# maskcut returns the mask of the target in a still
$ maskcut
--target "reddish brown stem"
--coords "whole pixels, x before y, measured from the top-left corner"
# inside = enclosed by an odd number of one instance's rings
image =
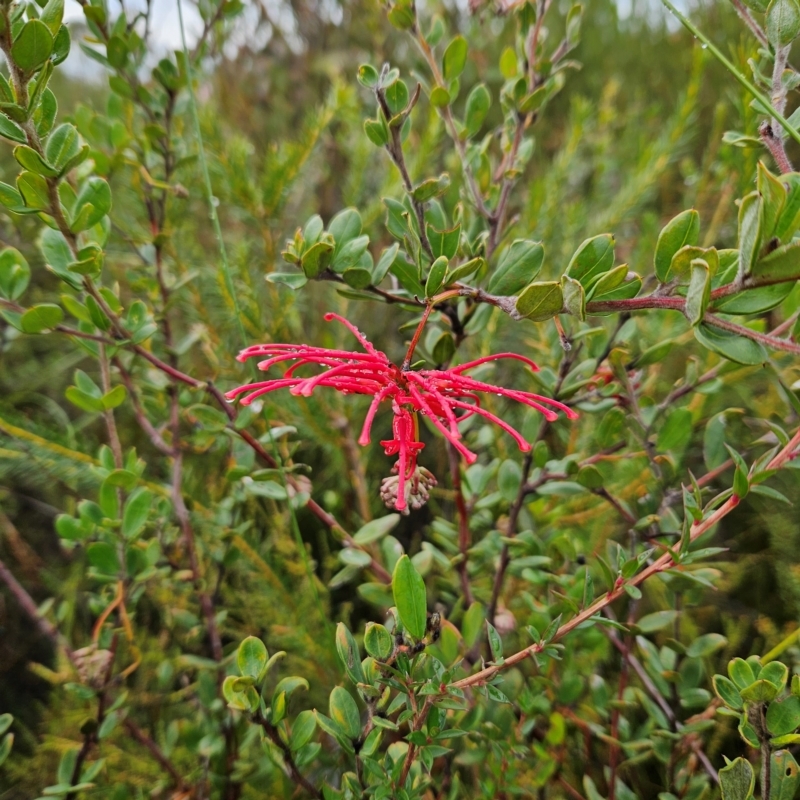
[[[186,784],[183,778],[174,766],[161,750],[153,739],[146,734],[131,720],[126,720],[124,724],[126,729],[136,741],[148,749],[160,766],[169,774],[173,781],[175,788],[180,792],[186,791]]]
[[[471,534],[469,526],[469,515],[462,489],[459,453],[449,442],[447,447],[452,481],[459,524],[459,534],[458,539],[460,555],[460,560],[457,567],[461,583],[461,590],[464,601],[465,607],[469,607],[473,601],[473,596],[470,585],[468,571],[468,552],[471,545]]]
[[[428,303],[411,341],[401,367],[404,372],[410,369],[414,352],[417,346],[423,330],[433,309],[433,303]]]
[[[643,571],[629,580],[621,582],[611,591],[601,597],[558,629],[552,641],[557,641],[594,616],[626,593],[625,585],[639,586],[654,575],[672,568],[675,564],[671,552],[666,552]],[[545,645],[537,642],[522,650],[507,657],[501,665],[491,665],[451,685],[461,689],[476,685],[484,685],[500,672],[519,663],[541,651]],[[739,505],[740,499],[734,495],[707,517],[691,526],[689,540],[693,541],[709,530]],[[766,466],[766,470],[778,470],[797,455],[800,444],[800,429],[789,442]]]

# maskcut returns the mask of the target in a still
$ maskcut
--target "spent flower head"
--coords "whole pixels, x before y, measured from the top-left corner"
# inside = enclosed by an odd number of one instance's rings
[[[232,400],[241,396],[243,406],[274,390],[288,388],[293,395],[309,397],[317,387],[330,387],[344,394],[364,394],[372,397],[358,441],[361,446],[369,444],[372,425],[380,405],[390,401],[393,414],[392,438],[381,442],[386,454],[398,457],[391,476],[383,481],[381,495],[387,505],[408,514],[408,507],[419,508],[427,501],[430,487],[437,483],[430,471],[417,466],[417,457],[425,445],[419,440],[418,414],[425,416],[450,444],[471,464],[478,456],[464,445],[458,424],[476,414],[497,425],[513,437],[522,451],[530,451],[531,445],[516,429],[481,405],[481,394],[493,394],[511,399],[534,409],[553,422],[561,411],[572,420],[578,415],[562,403],[531,392],[489,384],[464,374],[485,363],[501,359],[519,360],[537,372],[538,366],[526,357],[513,353],[501,353],[484,357],[447,369],[410,369],[408,357],[400,367],[391,362],[384,353],[376,349],[352,323],[337,314],[327,313],[325,319],[339,321],[351,331],[365,352],[333,349],[297,344],[259,344],[244,349],[238,356],[238,361],[267,356],[257,364],[263,372],[282,362],[293,362],[281,377],[244,385],[227,393],[226,397]],[[323,368],[311,377],[300,377],[295,373],[302,367],[313,364]]]

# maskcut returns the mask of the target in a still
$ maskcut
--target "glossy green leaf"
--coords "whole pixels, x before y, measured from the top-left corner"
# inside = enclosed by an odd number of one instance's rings
[[[367,652],[371,656],[380,661],[386,661],[393,651],[394,645],[393,638],[387,629],[382,625],[372,622],[368,622],[365,629],[364,638],[364,645]]]
[[[778,695],[778,690],[776,686],[769,681],[760,679],[740,691],[743,700],[748,703],[757,703],[770,702]]]
[[[64,0],[48,0],[39,17],[42,23],[46,25],[53,37],[56,37],[62,26],[64,11]]]
[[[77,129],[71,124],[65,123],[60,125],[49,135],[45,152],[48,163],[60,171],[74,159],[82,149]]]
[[[25,333],[32,334],[40,333],[46,330],[53,329],[63,321],[63,311],[59,306],[52,304],[39,304],[29,309],[22,315],[21,322],[22,329]]]
[[[800,278],[800,241],[795,241],[779,247],[757,262],[753,268],[752,274],[756,278],[767,280],[793,279]]]
[[[476,135],[480,130],[485,120],[491,105],[491,97],[488,90],[484,84],[478,83],[471,91],[467,99],[464,119],[466,136],[470,138]]]
[[[434,86],[430,93],[430,101],[432,105],[438,108],[444,107],[448,105],[450,101],[450,97],[449,94],[445,88],[441,86]]]
[[[762,199],[756,191],[744,197],[741,201],[739,211],[739,229],[738,240],[739,262],[739,276],[749,275],[756,263],[762,239],[762,233],[761,229],[762,221],[761,207]]]
[[[767,351],[760,344],[748,338],[719,329],[707,324],[702,323],[694,329],[695,337],[706,347],[732,361],[747,365],[764,364],[768,359]]]
[[[428,223],[425,230],[435,258],[443,256],[448,259],[452,259],[456,256],[459,244],[461,229],[461,224],[457,225],[451,229],[440,231]]]
[[[669,222],[660,232],[656,246],[654,257],[654,267],[656,275],[662,283],[667,281],[671,263],[675,254],[685,246],[697,244],[699,237],[700,223],[698,211],[690,209],[680,213]]]
[[[58,174],[58,170],[49,164],[40,156],[38,152],[26,145],[20,145],[14,148],[14,156],[17,161],[23,168],[43,177],[56,177]]]
[[[296,752],[310,741],[316,729],[316,716],[312,710],[305,710],[298,714],[291,727],[291,732],[289,740],[289,746],[292,752]]]
[[[19,251],[14,248],[8,247],[0,251],[0,296],[13,301],[18,299],[24,292],[28,285],[31,273],[30,268],[26,260]]]
[[[694,259],[691,263],[691,274],[687,291],[685,306],[685,314],[690,324],[694,326],[699,324],[703,320],[710,299],[711,281],[711,275],[708,263],[702,259]]]
[[[731,679],[739,690],[746,688],[754,682],[756,678],[750,663],[740,658],[734,658],[728,664],[728,673]]]
[[[371,64],[363,64],[358,68],[357,75],[358,82],[368,88],[374,88],[377,86],[379,79],[379,73]]]
[[[95,397],[81,389],[74,386],[69,386],[65,391],[65,396],[67,400],[77,407],[89,413],[102,413],[105,409],[102,399]]]
[[[375,119],[369,118],[364,121],[364,132],[372,143],[379,147],[383,147],[389,142],[390,134],[389,129],[385,121],[381,118]]]
[[[361,664],[361,657],[358,646],[347,626],[340,622],[337,626],[336,631],[336,648],[341,662],[351,680],[355,683],[364,683],[364,677]]]
[[[353,536],[353,540],[358,544],[364,546],[372,543],[382,538],[392,530],[400,522],[401,514],[393,513],[388,515],[372,520],[360,528]]]
[[[71,229],[75,232],[86,230],[99,222],[104,216],[110,212],[112,204],[111,193],[108,183],[102,178],[94,176],[84,181],[77,196]]]
[[[425,294],[426,298],[432,298],[441,290],[445,282],[448,266],[448,259],[444,256],[440,256],[432,263],[425,286]]]
[[[565,274],[579,282],[587,288],[592,279],[612,268],[614,259],[614,237],[610,234],[602,234],[586,240],[581,244],[570,261]]]
[[[409,93],[408,88],[403,80],[398,79],[385,89],[385,98],[391,112],[395,115],[405,110],[409,101]]]
[[[300,289],[308,282],[308,278],[304,274],[298,273],[272,272],[265,276],[266,281],[273,284],[284,285],[294,290]]]
[[[9,119],[4,115],[0,115],[0,135],[12,141],[23,144],[27,142],[27,137],[23,129]]]
[[[721,299],[713,304],[713,310],[729,314],[749,315],[764,312],[776,307],[786,299],[793,288],[793,284],[786,282],[743,291]]]
[[[450,81],[460,76],[464,69],[466,64],[468,48],[467,42],[464,37],[459,35],[452,40],[447,47],[444,53],[443,60],[443,74],[446,81]]]
[[[758,676],[759,679],[770,681],[777,688],[780,693],[785,688],[788,678],[788,669],[785,664],[778,661],[772,661],[763,667]]]
[[[268,659],[268,652],[263,642],[258,638],[253,636],[249,636],[242,641],[237,651],[237,666],[242,676],[250,677],[257,682],[262,680],[267,667]]]
[[[782,700],[777,700],[769,704],[766,716],[767,727],[773,736],[782,736],[796,731],[800,726],[800,697],[790,695]]]
[[[691,658],[708,656],[724,647],[727,643],[726,637],[716,633],[702,635],[694,640],[687,648],[686,654]]]
[[[492,656],[493,661],[497,662],[503,655],[503,647],[501,638],[495,627],[487,620],[485,622],[487,633],[487,638]]]
[[[11,54],[16,64],[24,71],[30,72],[42,65],[52,52],[54,40],[52,34],[45,23],[37,19],[32,19],[25,23],[20,32],[14,40],[11,50]]]
[[[796,0],[771,0],[766,15],[766,31],[768,40],[773,47],[778,48],[791,44],[800,32],[800,6]]]
[[[542,321],[551,318],[562,311],[563,305],[563,297],[560,283],[554,282],[533,282],[522,291],[517,299],[515,306],[517,313],[534,321]]]
[[[330,694],[329,703],[329,713],[332,720],[349,739],[354,740],[359,738],[361,731],[360,714],[356,702],[347,690],[342,687],[335,687]]]
[[[396,564],[392,577],[392,590],[395,604],[401,621],[405,629],[413,639],[420,640],[425,636],[427,616],[426,591],[424,582],[414,565],[407,555],[402,555]]]
[[[150,491],[142,487],[136,490],[130,495],[125,504],[123,512],[122,525],[122,532],[125,537],[129,539],[137,535],[145,526],[153,501],[153,496]]]
[[[736,710],[741,710],[743,706],[743,702],[739,690],[733,682],[727,678],[721,675],[715,675],[712,680],[713,686],[715,692],[722,702],[730,708]]]
[[[43,177],[30,171],[25,171],[18,176],[16,181],[18,190],[22,197],[26,206],[29,208],[37,210],[48,210],[50,207],[50,198],[47,183]]]
[[[536,278],[542,267],[544,259],[544,249],[541,243],[528,240],[515,240],[512,244],[503,250],[496,266],[493,270],[487,288],[490,293],[499,295],[512,296],[517,294]]]
[[[583,285],[578,281],[564,274],[561,279],[561,285],[564,309],[568,313],[579,318],[581,320],[585,320],[586,314],[586,295]]]

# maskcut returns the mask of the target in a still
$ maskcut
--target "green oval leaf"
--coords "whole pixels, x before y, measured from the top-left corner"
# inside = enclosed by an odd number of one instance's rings
[[[53,36],[45,23],[36,18],[25,23],[11,48],[11,54],[16,64],[26,72],[31,72],[41,65],[51,54],[54,42]]]
[[[467,138],[471,138],[478,133],[485,120],[491,105],[491,97],[487,88],[483,83],[479,83],[472,90],[468,96],[466,104],[464,121],[465,125],[465,131]]]
[[[539,242],[534,242],[530,240],[516,240],[503,251],[487,285],[489,293],[508,296],[515,295],[536,278],[540,271],[544,260],[544,246]]]
[[[464,70],[466,63],[468,48],[467,42],[464,37],[459,35],[450,42],[445,51],[443,58],[443,72],[445,80],[448,82],[458,77]]]
[[[52,304],[41,304],[32,307],[22,315],[21,322],[21,328],[25,333],[34,334],[55,328],[63,319],[63,311],[59,306]]]
[[[363,526],[354,534],[353,539],[359,545],[367,545],[379,540],[393,529],[400,522],[401,514],[393,513],[373,520],[367,523]]]
[[[335,687],[329,697],[329,712],[332,720],[349,739],[354,740],[359,738],[361,731],[361,725],[360,714],[356,702],[347,690],[342,687]]]
[[[237,652],[237,665],[242,675],[249,677],[256,681],[260,681],[267,666],[268,658],[268,652],[263,642],[258,637],[250,636],[243,640],[240,645]]]
[[[751,764],[743,758],[739,757],[719,771],[720,786],[723,800],[750,800],[753,796],[755,785],[755,775]]]
[[[730,708],[736,710],[740,710],[744,707],[741,695],[735,684],[727,678],[721,675],[715,675],[712,680],[714,690],[718,697]]]
[[[612,234],[602,234],[586,240],[581,244],[571,259],[566,271],[568,276],[577,280],[586,288],[593,278],[609,270],[613,266],[615,241]]]
[[[771,702],[767,710],[766,719],[767,727],[773,736],[783,736],[795,732],[800,726],[800,697],[790,695],[784,699]]]
[[[796,761],[790,752],[786,750],[779,750],[771,754],[770,761],[770,787],[769,796],[770,800],[793,800],[800,782],[800,769]]]
[[[137,535],[145,526],[153,499],[152,493],[147,489],[140,487],[129,496],[124,506],[122,522],[122,534],[127,538],[131,538]]]
[[[699,213],[694,208],[682,212],[672,219],[661,231],[658,238],[654,255],[654,267],[656,275],[662,283],[667,280],[672,260],[675,254],[685,246],[698,244],[700,225]]]
[[[392,590],[395,604],[401,622],[406,630],[414,639],[419,640],[425,635],[427,615],[426,592],[424,581],[407,555],[403,554],[395,566],[392,578]]]
[[[316,716],[312,710],[306,710],[299,713],[291,726],[291,732],[289,740],[289,746],[292,751],[295,752],[308,743],[313,735],[316,728]]]
[[[14,248],[9,247],[0,251],[0,295],[10,300],[16,300],[23,294],[28,285],[31,273],[28,263],[19,251]]]
[[[561,285],[557,282],[533,282],[518,297],[515,306],[517,313],[534,321],[542,321],[551,318],[562,311],[563,305],[563,297]]]
[[[368,622],[365,629],[364,640],[365,649],[369,655],[378,660],[383,661],[389,658],[393,650],[393,638],[389,632],[383,625],[372,622]]]
[[[762,345],[748,338],[727,332],[703,323],[694,328],[695,337],[706,347],[732,361],[747,365],[755,365],[762,364],[768,360],[768,355]]]
[[[336,635],[336,646],[339,657],[350,679],[355,683],[364,683],[364,678],[361,663],[361,658],[359,650],[354,638],[345,624],[341,622],[337,624]]]

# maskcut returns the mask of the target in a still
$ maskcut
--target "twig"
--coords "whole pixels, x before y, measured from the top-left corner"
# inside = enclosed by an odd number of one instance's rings
[[[173,448],[167,443],[159,432],[153,425],[147,417],[140,403],[131,377],[122,365],[119,359],[114,359],[115,365],[120,374],[123,384],[126,388],[132,404],[135,417],[139,425],[142,429],[149,437],[153,445],[161,452],[166,455],[171,456],[173,452]]]
[[[646,690],[657,704],[675,731],[680,732],[684,727],[678,720],[672,708],[651,679],[641,663],[626,644],[622,641],[616,633],[605,626],[599,626],[602,632],[623,655],[639,678]],[[718,774],[705,753],[694,738],[694,734],[689,734],[689,745],[703,765],[705,770],[715,783],[719,783]]]
[[[119,470],[123,468],[123,457],[122,448],[119,437],[114,414],[113,409],[107,409],[103,412],[109,439],[109,443],[113,456],[115,468]],[[99,362],[100,366],[102,390],[104,395],[111,391],[111,386],[109,366],[109,361],[106,352],[105,345],[101,344],[99,348]]]
[[[42,634],[52,641],[55,646],[63,649],[70,660],[75,664],[75,655],[69,644],[62,638],[57,628],[45,618],[39,614],[36,603],[7,567],[0,559],[0,578],[14,597],[20,607],[31,619]]]
[[[454,494],[459,523],[459,529],[458,542],[460,558],[457,568],[461,583],[461,591],[464,601],[465,607],[469,607],[473,601],[473,596],[469,581],[468,566],[468,551],[472,544],[469,523],[469,515],[463,493],[460,466],[460,457],[454,446],[448,442],[447,449]]]
[[[748,9],[741,0],[731,0],[732,3],[738,14],[759,42],[763,47],[769,49],[770,46],[766,34],[753,17]]]
[[[291,777],[298,786],[302,788],[313,797],[321,800],[323,796],[322,792],[315,787],[308,779],[303,776],[296,764],[290,749],[280,736],[278,729],[267,720],[263,715],[254,716],[254,721],[261,726],[270,740],[280,751],[287,769]]]
[[[391,139],[384,147],[400,173],[403,185],[411,200],[418,223],[420,240],[423,248],[428,255],[433,259],[433,251],[427,236],[425,224],[424,204],[413,197],[413,185],[405,161],[401,136],[402,124],[391,125],[393,114],[386,99],[385,92],[382,88],[378,88],[375,93],[386,123],[389,128]],[[414,95],[409,103],[409,107],[415,104],[420,92],[420,87],[418,84]]]
[[[671,552],[666,552],[649,566],[637,575],[627,581],[621,581],[610,591],[559,628],[551,641],[559,640],[625,594],[625,585],[637,586],[643,583],[651,577],[675,566],[675,562]],[[537,642],[506,658],[501,665],[492,665],[452,684],[453,687],[462,689],[472,686],[485,684],[502,671],[509,668],[542,651],[546,645]],[[740,500],[738,496],[734,495],[707,517],[691,526],[690,531],[690,541],[694,541],[700,536],[709,530],[739,505]],[[800,429],[789,442],[766,466],[766,470],[776,470],[795,457],[800,446]]]
[[[125,727],[135,740],[147,748],[156,760],[161,766],[171,777],[175,786],[178,791],[185,791],[187,787],[183,778],[172,763],[165,755],[156,742],[137,726],[133,721],[126,719],[124,723]]]
[[[182,491],[182,453],[178,449],[173,456],[172,487],[172,502],[183,536],[193,580],[203,614],[205,618],[213,657],[217,662],[222,660],[222,646],[216,622],[213,604],[210,596],[203,586],[202,577],[197,556],[195,538],[188,511],[184,502]],[[173,411],[173,440],[178,442],[177,419],[177,414]]]
[[[415,759],[417,750],[417,746],[410,742],[399,779],[396,785],[397,789],[402,789],[404,786],[411,767]],[[429,695],[425,700],[422,707],[418,712],[412,726],[412,731],[417,731],[421,729],[433,702],[433,696]],[[409,698],[412,699],[412,704],[416,704],[413,691],[409,691]]]

